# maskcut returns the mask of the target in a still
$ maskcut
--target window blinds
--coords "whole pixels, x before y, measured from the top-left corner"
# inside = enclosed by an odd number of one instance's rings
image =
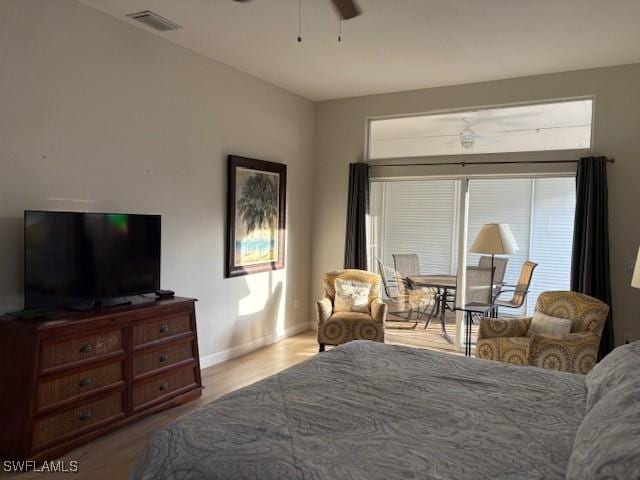
[[[534,189],[533,198],[534,212],[532,225],[533,229],[531,244],[531,260],[538,263],[533,279],[530,294],[528,313],[533,313],[538,296],[541,292],[551,290],[569,290],[575,207],[576,203],[575,178],[543,178],[534,180]]]
[[[419,256],[421,273],[426,274],[455,273],[458,200],[459,180],[421,180],[419,181],[399,181],[383,182],[376,188],[372,188],[372,214],[378,218],[372,218],[372,223],[378,226],[378,242],[377,254],[387,266],[393,267],[393,253],[415,253]]]
[[[528,259],[539,264],[534,273],[529,295],[525,306],[519,310],[505,310],[505,313],[519,315],[532,315],[538,295],[545,290],[563,290],[569,288],[571,255],[575,204],[575,178],[564,177],[560,178],[506,179],[476,179],[469,181],[468,248],[483,223],[509,223],[519,246],[519,251],[515,254],[507,256],[509,260],[504,282],[516,285],[522,264]],[[480,255],[469,254],[467,260],[469,265],[477,264]],[[504,298],[508,298],[509,294],[505,293]]]

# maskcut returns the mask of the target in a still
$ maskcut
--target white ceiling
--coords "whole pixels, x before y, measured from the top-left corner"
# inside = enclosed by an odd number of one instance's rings
[[[303,43],[296,42],[298,30],[298,0],[254,0],[248,4],[226,0],[79,0],[84,3],[171,41],[313,100],[320,100],[588,68],[640,62],[640,0],[357,0],[365,14],[343,23],[342,43],[337,42],[338,20],[329,0],[303,0]],[[181,30],[159,33],[124,17],[125,14],[150,9],[181,25]]]

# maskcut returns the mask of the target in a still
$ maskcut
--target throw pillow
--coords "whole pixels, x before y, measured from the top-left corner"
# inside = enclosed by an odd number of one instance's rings
[[[369,283],[361,282],[350,280],[336,279],[334,283],[335,289],[334,312],[360,312],[369,313],[369,297],[371,286]]]
[[[571,320],[552,316],[536,311],[533,316],[526,336],[530,336],[534,334],[547,335],[565,335],[570,333],[572,324]]]

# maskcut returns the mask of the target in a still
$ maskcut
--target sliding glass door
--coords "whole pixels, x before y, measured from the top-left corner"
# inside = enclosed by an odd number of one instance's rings
[[[567,176],[559,177],[541,177],[530,177],[407,179],[373,180],[371,184],[370,251],[371,269],[377,270],[376,259],[380,258],[386,266],[393,268],[393,253],[414,253],[418,255],[421,273],[429,275],[458,275],[459,285],[463,276],[458,271],[458,265],[474,266],[479,264],[480,255],[470,253],[469,249],[482,225],[489,223],[508,223],[520,248],[509,257],[504,282],[513,285],[517,283],[523,263],[528,260],[538,263],[527,300],[520,309],[501,309],[500,315],[529,315],[533,313],[538,295],[543,291],[569,289],[575,203],[575,178]],[[508,299],[511,294],[505,293],[500,299]],[[456,324],[460,327],[460,315]]]

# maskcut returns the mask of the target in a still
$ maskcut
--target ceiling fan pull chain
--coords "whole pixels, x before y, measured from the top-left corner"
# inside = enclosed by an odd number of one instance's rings
[[[298,23],[298,35],[297,40],[300,44],[302,41],[302,0],[299,0]]]
[[[338,42],[341,42],[342,25],[342,19],[340,19],[339,22],[339,29]]]

